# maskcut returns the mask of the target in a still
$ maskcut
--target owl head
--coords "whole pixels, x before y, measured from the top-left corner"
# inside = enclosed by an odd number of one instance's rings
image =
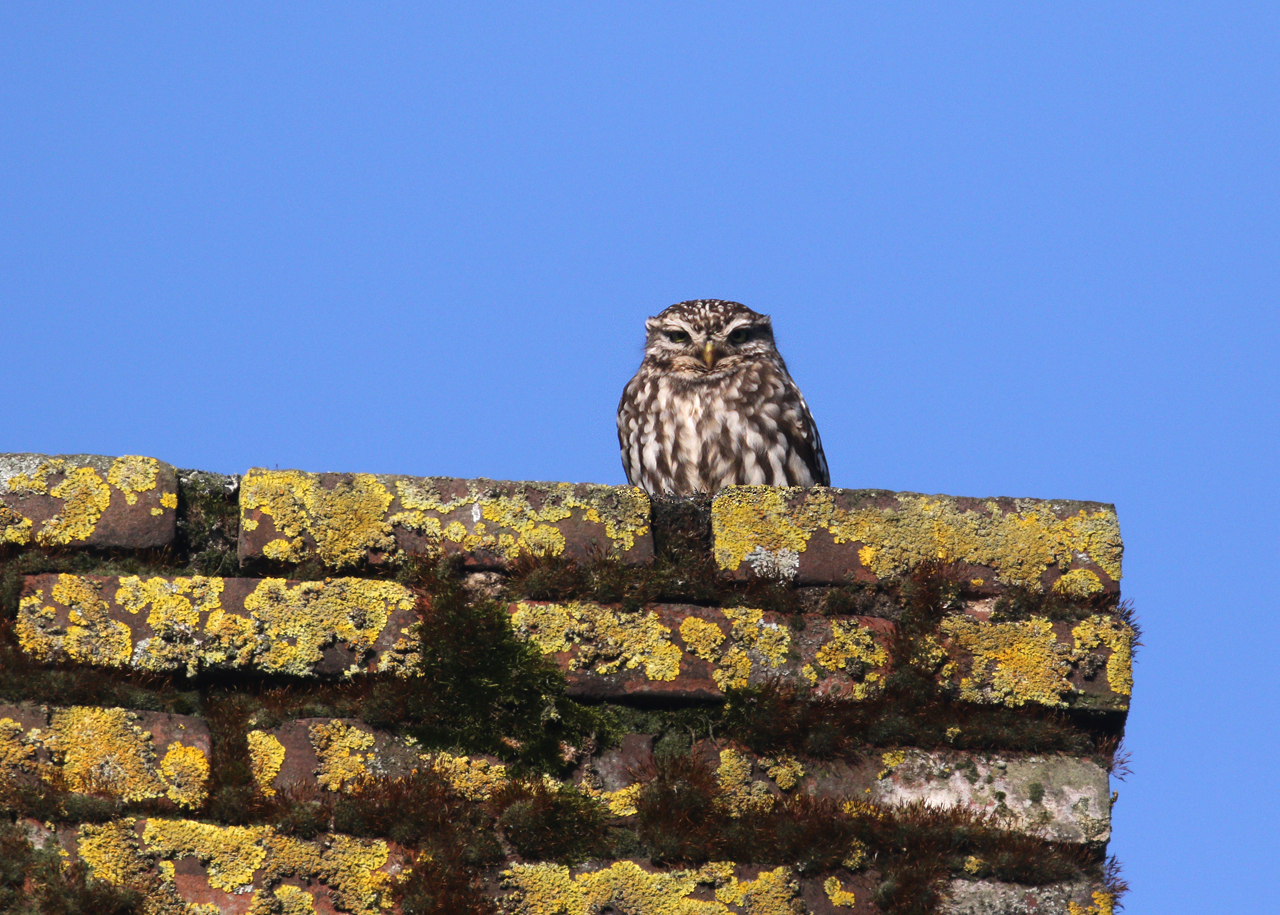
[[[646,321],[645,360],[691,378],[713,378],[728,374],[748,362],[763,358],[779,360],[769,316],[760,314],[739,303],[722,300],[701,299],[677,303]]]

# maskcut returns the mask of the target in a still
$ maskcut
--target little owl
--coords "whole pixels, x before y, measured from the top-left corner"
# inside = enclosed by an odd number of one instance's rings
[[[646,321],[645,355],[639,369],[623,391],[617,419],[622,461],[629,482],[651,494],[712,493],[728,485],[827,486],[829,474],[819,435],[804,398],[788,372],[774,342],[770,318],[731,301],[695,300],[675,304]]]

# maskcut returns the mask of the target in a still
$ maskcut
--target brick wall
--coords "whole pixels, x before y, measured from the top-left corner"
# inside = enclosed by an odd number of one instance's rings
[[[871,491],[734,488],[706,500],[654,501],[632,488],[250,469],[242,478],[182,470],[145,457],[0,455],[0,613],[0,842],[12,858],[0,900],[23,899],[155,913],[460,912],[577,913],[1014,912],[1112,913],[1121,884],[1108,863],[1113,768],[1132,689],[1133,620],[1119,597],[1122,545],[1113,507],[1101,503],[953,497]]]

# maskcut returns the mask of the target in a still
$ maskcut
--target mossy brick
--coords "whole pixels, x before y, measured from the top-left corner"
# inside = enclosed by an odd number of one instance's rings
[[[226,826],[181,819],[155,818],[140,819],[126,818],[104,824],[84,825],[69,837],[67,851],[87,863],[93,877],[142,893],[148,915],[189,915],[194,912],[209,913],[277,912],[286,913],[323,912],[338,915],[380,915],[390,909],[394,887],[408,860],[404,850],[381,839],[361,839],[335,833],[311,842],[294,838],[267,826]]]
[[[803,883],[789,867],[765,868],[744,866],[730,861],[713,862],[698,868],[661,870],[643,861],[622,860],[573,868],[552,863],[516,863],[502,871],[503,909],[511,915],[583,915],[611,911],[644,913],[648,915],[680,915],[697,911],[700,915],[793,915],[802,909]]]
[[[886,647],[894,624],[884,619],[867,617],[794,616],[748,608],[719,608],[688,605],[652,605],[633,612],[591,602],[526,602],[509,606],[515,631],[557,662],[566,675],[569,696],[587,699],[721,700],[728,690],[782,679],[820,696],[867,699],[883,689],[892,660]],[[1132,629],[1112,617],[1096,616],[1076,622],[1039,619],[994,623],[965,612],[945,617],[939,635],[926,638],[916,662],[931,664],[940,685],[966,701],[1013,706],[1032,705],[1126,711],[1131,690]]]
[[[568,678],[568,695],[583,698],[663,697],[690,700],[722,699],[727,689],[756,685],[779,676],[823,692],[864,698],[878,683],[889,657],[877,639],[890,625],[882,619],[805,616],[805,627],[797,631],[785,615],[751,608],[719,608],[688,605],[652,605],[635,612],[589,602],[529,602],[511,604],[512,621],[517,633],[533,642],[546,655],[553,656]]]
[[[1003,755],[901,748],[878,751],[856,761],[789,761],[803,770],[796,781],[796,791],[823,797],[863,797],[873,803],[895,807],[921,801],[933,808],[961,808],[996,816],[1002,827],[1058,842],[1102,845],[1110,839],[1111,799],[1108,773],[1091,760],[1063,756]],[[767,766],[756,759],[756,778],[770,774]],[[779,767],[783,758],[766,758],[763,762]],[[778,768],[790,778],[795,778],[786,768]]]
[[[1105,503],[1001,498],[982,499],[871,490],[812,488],[726,487],[711,502],[715,560],[721,569],[741,578],[756,576],[794,581],[804,584],[835,584],[852,580],[869,582],[896,579],[924,560],[942,560],[955,564],[975,588],[994,591],[1010,585],[1040,588],[1075,598],[1118,591],[1123,548],[1114,506]]]
[[[375,729],[356,719],[313,718],[293,720],[275,728],[250,730],[248,736],[252,770],[261,794],[270,797],[297,784],[337,792],[350,792],[370,780],[403,778],[415,771],[430,769],[443,777],[458,793],[473,800],[485,800],[495,788],[508,782],[508,768],[495,757],[424,751],[411,739]]]
[[[1100,845],[1109,841],[1111,801],[1108,774],[1090,760],[1055,756],[1001,755],[906,748],[879,751],[851,760],[813,760],[782,753],[762,756],[730,742],[703,740],[694,744],[692,752],[714,770],[723,801],[735,814],[772,809],[786,795],[805,795],[846,801],[852,799],[885,806],[901,806],[921,801],[933,808],[966,810],[998,817],[1001,827],[1057,842]],[[571,778],[589,795],[603,798],[617,816],[634,815],[634,802],[652,758],[652,739],[644,740],[645,735],[628,735],[620,745],[581,762]]]
[[[0,455],[0,544],[54,548],[82,547],[141,549],[164,547],[174,541],[178,501],[176,472],[172,465],[144,456],[52,455],[17,453]]]
[[[490,480],[252,469],[241,479],[239,556],[244,563],[264,559],[285,564],[316,558],[332,569],[399,561],[411,555],[461,555],[473,569],[502,569],[522,554],[588,557],[601,550],[633,563],[653,559],[649,498],[637,488],[584,484],[494,481]]]
[[[1087,881],[1060,882],[1037,886],[1028,886],[985,880],[956,879],[949,882],[947,897],[939,915],[1114,915],[1118,908],[1116,897],[1105,886]]]
[[[299,676],[329,676],[384,671],[406,676],[416,675],[420,659],[415,595],[395,582],[345,578],[298,582],[272,578],[93,576],[49,574],[27,577],[14,628],[21,648],[42,662],[68,661],[154,672],[224,670]]]
[[[51,781],[74,793],[92,793],[131,802],[167,798],[181,808],[194,809],[204,804],[210,768],[210,734],[204,722],[196,717],[85,706],[58,708],[26,704],[16,706],[0,705],[0,778],[15,782]]]

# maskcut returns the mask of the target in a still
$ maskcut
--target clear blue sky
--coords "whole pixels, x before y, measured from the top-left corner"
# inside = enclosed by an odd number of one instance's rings
[[[837,487],[1094,499],[1117,503],[1127,547],[1124,587],[1147,629],[1129,731],[1135,774],[1120,789],[1113,846],[1134,885],[1129,913],[1262,911],[1274,893],[1280,801],[1276,531],[1280,257],[1280,7],[1274,4],[616,4],[10,4],[0,9],[0,331],[5,350],[0,451],[143,453],[186,466],[237,473],[251,466],[621,483],[613,420],[618,393],[639,362],[643,318],[682,298],[729,297],[773,315],[780,345],[818,420]]]

